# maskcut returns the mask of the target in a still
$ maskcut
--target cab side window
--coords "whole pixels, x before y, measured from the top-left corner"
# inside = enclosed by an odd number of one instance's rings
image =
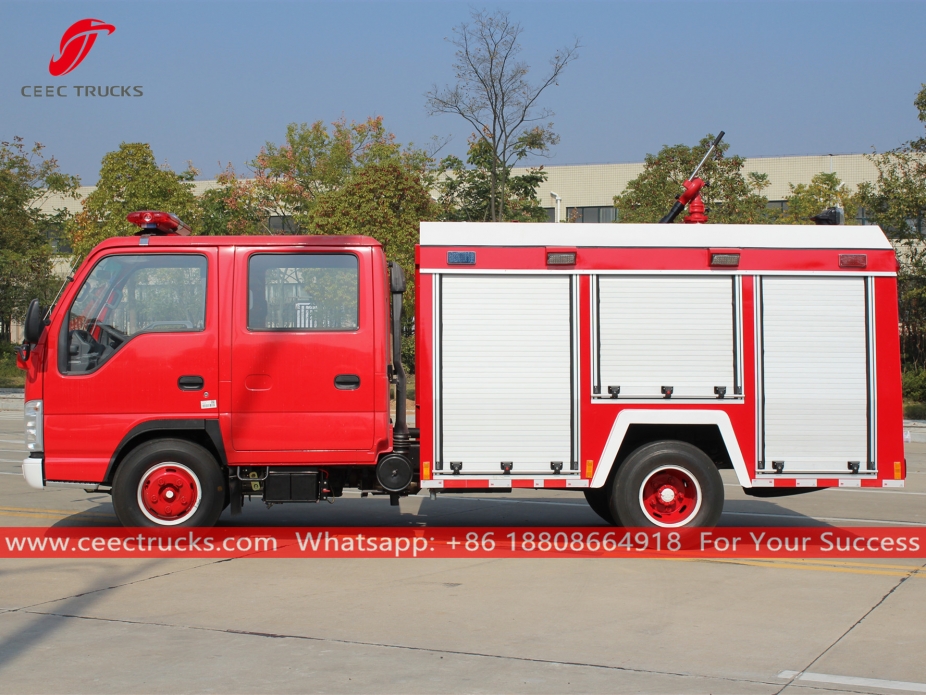
[[[302,331],[333,331],[356,330],[359,324],[359,278],[358,257],[352,254],[255,254],[249,259],[248,280],[248,326],[249,330]]]
[[[142,255],[113,255],[100,260],[86,279],[68,313],[65,350],[59,363],[62,372],[77,374],[92,372],[113,356],[120,348],[137,335],[155,332],[191,332],[204,330],[207,269],[205,256],[189,254],[146,254]]]

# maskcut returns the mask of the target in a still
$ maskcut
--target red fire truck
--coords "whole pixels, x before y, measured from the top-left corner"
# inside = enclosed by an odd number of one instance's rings
[[[246,497],[270,503],[311,502],[340,496],[345,488],[390,495],[501,492],[523,487],[581,491],[597,514],[613,524],[671,527],[713,525],[720,517],[724,495],[719,468],[730,468],[747,494],[768,497],[830,487],[902,487],[904,472],[895,253],[875,226],[601,225],[422,223],[416,257],[416,349],[415,428],[405,424],[405,373],[399,358],[403,274],[373,238],[355,236],[193,237],[172,214],[145,212],[130,216],[141,228],[139,236],[108,239],[90,253],[47,318],[35,303],[30,309],[19,363],[27,371],[25,480],[35,488],[60,484],[110,493],[120,522],[133,526],[213,525],[227,506],[236,514]],[[393,387],[398,408],[394,420],[389,413]]]

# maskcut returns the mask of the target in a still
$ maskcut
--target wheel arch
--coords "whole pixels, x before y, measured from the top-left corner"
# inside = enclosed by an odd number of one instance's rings
[[[702,448],[703,443],[718,439],[724,450],[725,459],[734,470],[739,483],[745,488],[751,487],[751,481],[733,428],[727,413],[719,410],[647,410],[627,409],[620,412],[616,418],[599,460],[599,464],[590,483],[590,488],[599,488],[605,485],[624,457],[643,444],[662,439],[669,439],[683,441]]]
[[[167,419],[165,420],[150,420],[135,425],[122,439],[111,457],[103,482],[104,485],[112,485],[116,470],[129,453],[144,443],[167,436],[177,439],[183,439],[204,447],[211,453],[224,471],[228,469],[228,464],[220,427],[216,419]]]

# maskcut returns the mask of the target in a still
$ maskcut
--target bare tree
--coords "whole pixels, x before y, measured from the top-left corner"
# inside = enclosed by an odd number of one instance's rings
[[[463,23],[453,29],[454,35],[449,41],[457,47],[455,67],[457,84],[439,89],[435,84],[426,95],[430,115],[447,113],[461,115],[473,126],[476,132],[490,147],[494,155],[491,165],[489,211],[491,221],[505,220],[506,185],[510,168],[518,161],[529,154],[543,154],[560,140],[549,123],[541,124],[553,115],[552,110],[538,107],[537,102],[545,88],[556,84],[563,69],[578,56],[579,41],[556,52],[551,60],[548,75],[535,84],[528,81],[529,66],[518,57],[522,50],[518,40],[523,30],[520,24],[512,22],[507,12],[500,11],[490,14],[483,10],[472,12],[472,23]]]

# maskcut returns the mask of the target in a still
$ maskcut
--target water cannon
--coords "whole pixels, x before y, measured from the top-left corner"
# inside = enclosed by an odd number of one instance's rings
[[[690,214],[683,220],[687,223],[707,223],[706,209],[700,195],[701,189],[708,184],[702,179],[696,176],[713,151],[720,143],[725,133],[721,130],[708,150],[693,172],[683,183],[683,192],[676,197],[676,201],[669,213],[660,220],[660,224],[671,224],[681,212],[690,204]]]
[[[809,218],[817,225],[841,225],[845,224],[845,219],[844,210],[838,206],[827,208],[816,215]]]

